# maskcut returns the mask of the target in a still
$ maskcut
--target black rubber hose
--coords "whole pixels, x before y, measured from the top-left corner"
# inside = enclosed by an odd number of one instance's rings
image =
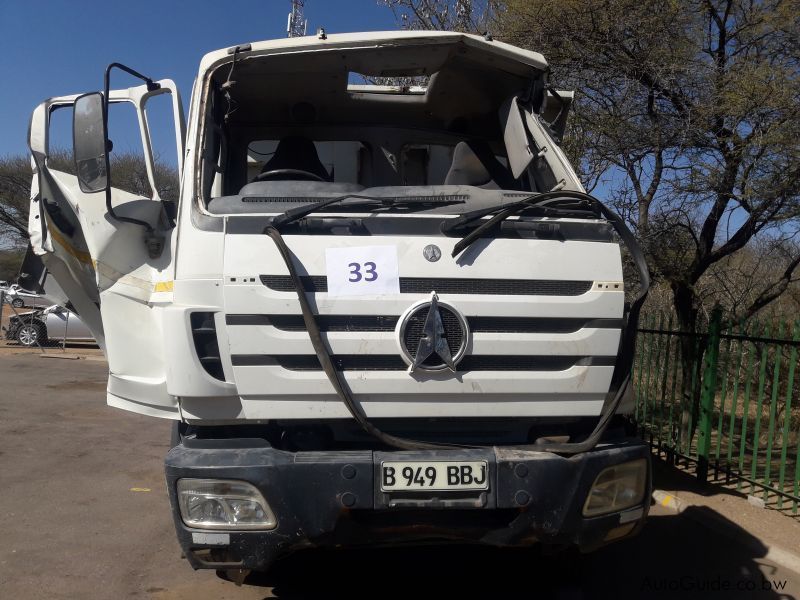
[[[409,450],[431,450],[449,448],[464,448],[460,446],[431,443],[396,437],[381,431],[368,420],[352,397],[349,387],[342,373],[333,364],[328,350],[322,337],[317,321],[306,296],[303,285],[295,269],[290,251],[278,230],[272,226],[268,226],[264,231],[275,243],[288,270],[298,296],[304,323],[312,344],[323,369],[339,397],[345,405],[352,416],[367,433],[389,446]]]

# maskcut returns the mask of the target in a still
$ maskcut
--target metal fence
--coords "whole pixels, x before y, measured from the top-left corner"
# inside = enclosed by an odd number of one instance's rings
[[[721,311],[716,310],[697,333],[682,332],[673,327],[674,319],[664,314],[649,314],[641,319],[633,382],[637,400],[636,417],[641,434],[662,458],[692,467],[699,479],[725,482],[748,494],[759,496],[769,505],[797,514],[800,501],[800,458],[798,454],[800,433],[800,384],[795,384],[800,343],[800,321],[768,320],[735,323],[723,320]]]

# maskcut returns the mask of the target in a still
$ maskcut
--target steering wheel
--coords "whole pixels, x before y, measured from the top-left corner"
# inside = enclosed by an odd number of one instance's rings
[[[274,169],[260,173],[253,181],[263,181],[268,180],[274,177],[284,177],[288,180],[293,180],[299,177],[303,180],[307,180],[325,182],[326,179],[315,173],[300,169],[295,169],[286,168],[282,169]]]

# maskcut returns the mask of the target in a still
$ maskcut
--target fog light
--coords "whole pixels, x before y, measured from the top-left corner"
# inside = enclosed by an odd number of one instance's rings
[[[647,463],[645,458],[607,468],[598,475],[587,497],[583,510],[583,516],[595,516],[608,513],[618,512],[641,503],[645,492],[647,472]]]
[[[247,482],[231,480],[197,479],[180,479],[177,483],[178,502],[183,521],[187,526],[202,529],[273,529],[277,523],[273,512],[257,488]]]

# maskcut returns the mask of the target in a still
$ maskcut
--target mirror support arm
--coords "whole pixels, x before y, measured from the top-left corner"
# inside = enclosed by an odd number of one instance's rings
[[[143,80],[146,84],[149,92],[160,89],[160,85],[151,79],[120,63],[115,62],[108,65],[105,71],[104,78],[103,111],[103,120],[104,128],[107,137],[108,127],[108,120],[110,89],[110,73],[113,68],[117,68],[126,72],[133,76]],[[153,237],[154,231],[153,227],[145,221],[133,218],[116,215],[113,208],[111,200],[111,184],[110,151],[108,140],[106,137],[106,150],[105,154],[106,170],[108,180],[105,192],[107,211],[111,217],[119,221],[139,225],[145,228],[149,235],[149,237]]]

